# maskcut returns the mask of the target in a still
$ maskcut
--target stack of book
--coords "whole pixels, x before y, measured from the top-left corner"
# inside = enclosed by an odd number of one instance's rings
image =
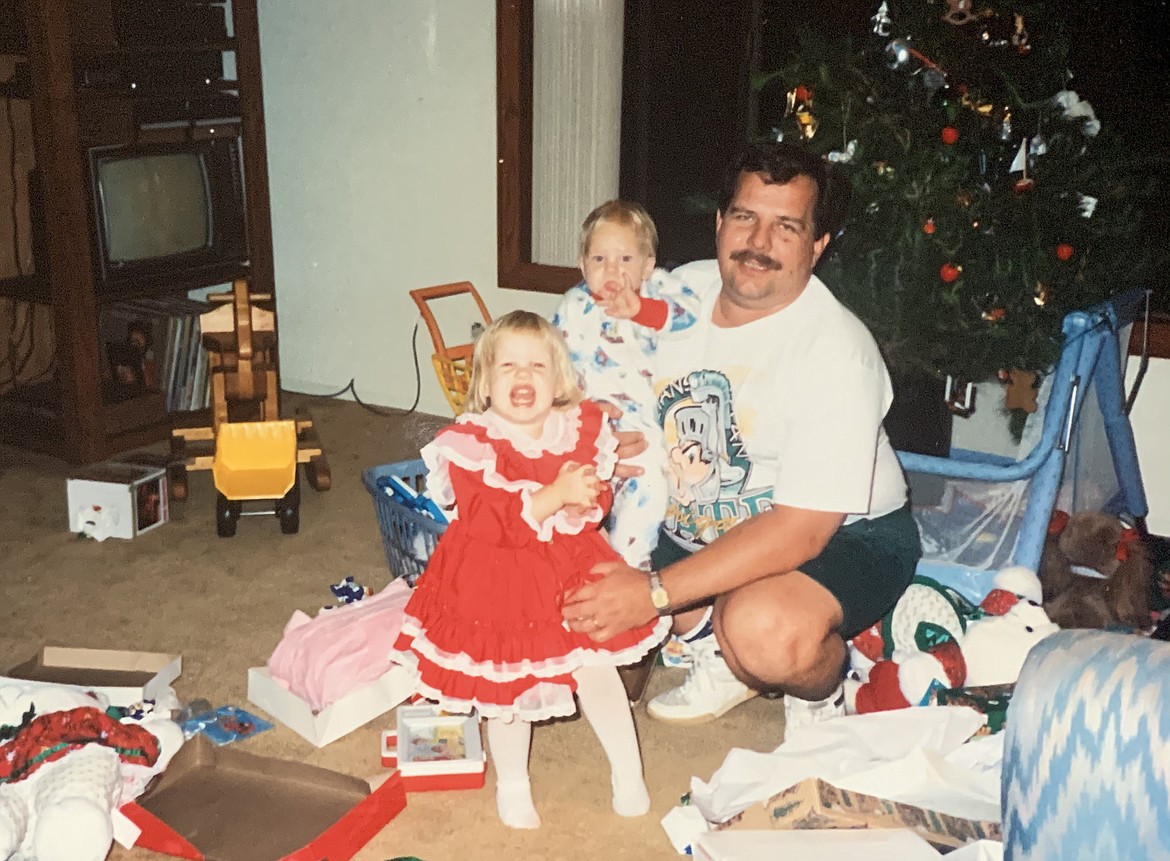
[[[199,316],[212,308],[210,304],[180,296],[131,299],[108,304],[102,308],[102,336],[106,349],[107,377],[111,382],[115,400],[134,397],[154,390],[164,395],[168,411],[177,412],[203,409],[210,404],[209,358],[201,342]]]

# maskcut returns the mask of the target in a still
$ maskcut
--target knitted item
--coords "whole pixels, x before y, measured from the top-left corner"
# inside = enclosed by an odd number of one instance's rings
[[[113,749],[92,745],[74,751],[70,756],[44,764],[29,778],[11,786],[2,796],[11,812],[18,806],[24,807],[11,824],[20,825],[19,830],[8,831],[0,830],[0,844],[16,844],[10,861],[101,861],[108,853],[113,839],[109,812],[117,803],[120,791],[119,756]]]
[[[71,752],[93,744],[112,748],[128,762],[151,765],[157,761],[159,754],[158,741],[153,735],[140,727],[122,724],[95,708],[81,707],[38,716],[17,731],[15,738],[0,747],[0,784],[22,780],[47,763],[64,757]]]

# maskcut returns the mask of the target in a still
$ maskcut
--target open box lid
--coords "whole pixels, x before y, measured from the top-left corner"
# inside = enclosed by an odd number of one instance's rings
[[[182,747],[154,787],[135,804],[122,810],[143,831],[136,845],[198,861],[318,861],[347,861],[405,807],[406,800],[400,777],[396,773],[372,793],[366,781],[323,768],[252,754],[232,748],[218,748],[200,735]]]
[[[37,654],[4,674],[13,679],[74,687],[82,690],[99,692],[107,697],[111,705],[127,707],[146,699],[159,699],[182,671],[182,656],[150,652],[46,646]]]

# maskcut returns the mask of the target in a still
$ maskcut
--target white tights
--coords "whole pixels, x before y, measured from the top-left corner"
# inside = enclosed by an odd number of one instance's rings
[[[642,815],[649,811],[650,801],[643,777],[639,747],[626,693],[615,667],[588,667],[579,669],[573,674],[578,686],[577,695],[583,712],[601,743],[611,766],[612,804],[616,814],[630,817]],[[497,775],[497,808],[501,821],[512,828],[531,829],[539,827],[540,820],[532,801],[528,768],[528,760],[531,737],[531,723],[518,719],[505,722],[501,719],[488,719],[487,736]]]

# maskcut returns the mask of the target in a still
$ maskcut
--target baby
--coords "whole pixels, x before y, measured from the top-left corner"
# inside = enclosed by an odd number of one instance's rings
[[[573,365],[580,376],[584,394],[592,400],[612,402],[622,410],[619,429],[641,431],[649,444],[647,450],[631,461],[645,471],[617,487],[609,524],[609,543],[629,565],[649,571],[651,552],[655,547],[668,500],[667,463],[661,428],[656,420],[650,367],[659,338],[685,330],[695,322],[700,299],[676,277],[656,267],[657,231],[651,218],[641,205],[614,199],[596,208],[583,222],[580,243],[580,266],[585,282],[569,289],[552,321],[566,336]]]

